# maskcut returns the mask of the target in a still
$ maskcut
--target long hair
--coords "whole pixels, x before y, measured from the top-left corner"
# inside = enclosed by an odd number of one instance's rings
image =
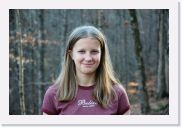
[[[73,49],[75,43],[79,40],[83,38],[91,37],[96,39],[100,42],[101,52],[101,58],[100,63],[96,71],[96,85],[94,89],[93,96],[102,107],[107,107],[111,101],[115,98],[116,98],[116,93],[114,90],[113,86],[116,85],[120,85],[119,81],[115,76],[111,62],[106,39],[102,32],[96,28],[92,26],[82,26],[73,30],[68,39],[67,46],[65,53],[64,60],[62,67],[62,71],[56,81],[56,85],[58,85],[58,89],[57,93],[59,101],[69,101],[74,100],[77,94],[78,88],[78,84],[76,78],[76,71],[74,62],[71,57],[69,51]]]

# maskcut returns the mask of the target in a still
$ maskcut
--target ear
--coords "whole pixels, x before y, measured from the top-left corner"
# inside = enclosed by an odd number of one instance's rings
[[[72,50],[68,50],[68,53],[73,60],[73,55]]]

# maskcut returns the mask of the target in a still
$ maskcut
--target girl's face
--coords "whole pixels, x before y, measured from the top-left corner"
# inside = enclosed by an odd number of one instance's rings
[[[96,70],[98,67],[100,63],[101,53],[100,43],[97,39],[91,38],[83,38],[79,40],[75,43],[75,44],[71,52],[71,56],[75,64],[76,70],[77,75],[91,75],[95,74]]]

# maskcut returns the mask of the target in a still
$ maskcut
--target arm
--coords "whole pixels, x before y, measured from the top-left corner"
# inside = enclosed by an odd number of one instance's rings
[[[43,112],[43,115],[49,115],[47,113]]]
[[[130,115],[131,111],[130,109],[123,114],[124,115]]]
[[[54,86],[52,86],[48,88],[44,96],[43,102],[42,105],[41,110],[43,113],[43,115],[57,115],[58,114],[57,111],[56,106],[57,102],[55,98],[54,98],[56,94],[56,90],[55,90]]]
[[[130,115],[131,111],[130,105],[129,101],[128,96],[125,89],[121,86],[121,88],[118,88],[118,98],[119,96],[118,101],[118,113],[124,115]]]

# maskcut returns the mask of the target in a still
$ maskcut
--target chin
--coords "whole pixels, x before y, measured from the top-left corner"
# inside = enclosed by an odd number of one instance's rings
[[[93,71],[84,71],[81,73],[85,74],[89,74],[87,75],[93,74],[96,72],[92,70]]]

